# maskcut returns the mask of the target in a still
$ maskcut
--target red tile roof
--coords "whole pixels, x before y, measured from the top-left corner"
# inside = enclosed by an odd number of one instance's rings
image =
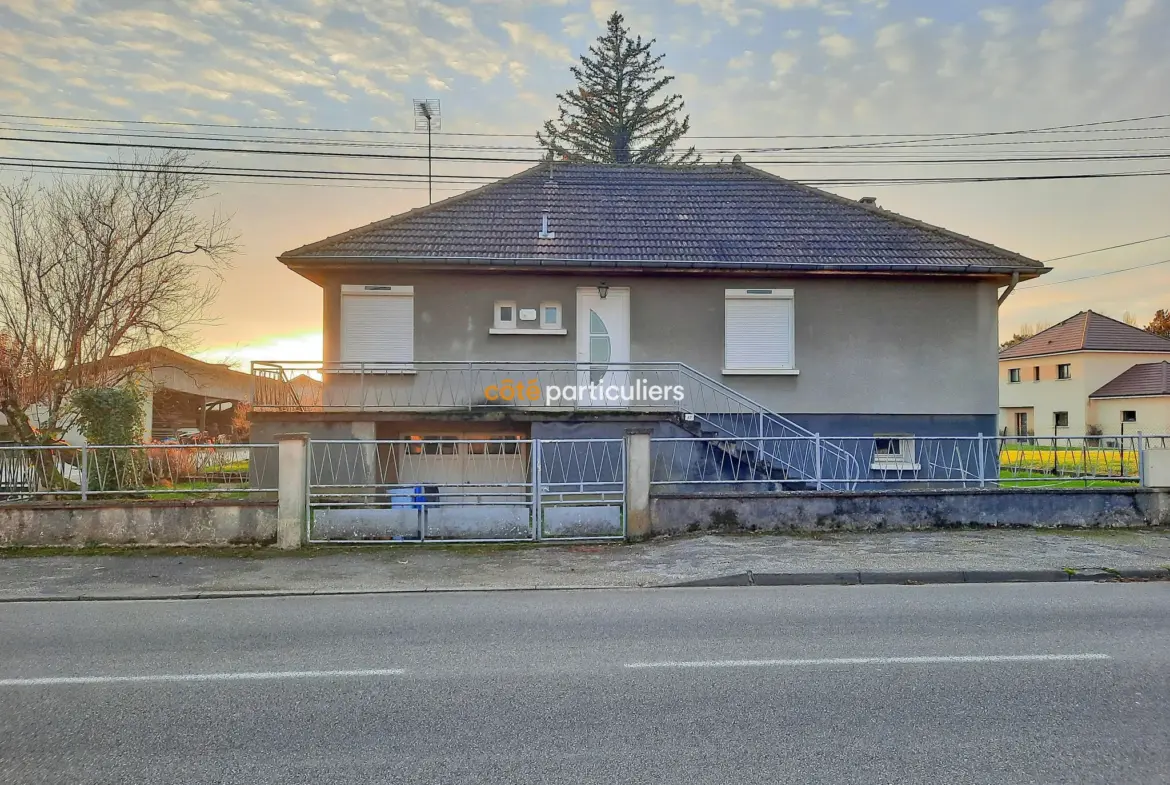
[[[1107,398],[1149,396],[1170,396],[1170,361],[1135,365],[1098,389],[1088,397],[1092,398]]]
[[[1149,352],[1161,352],[1170,353],[1170,340],[1158,336],[1095,312],[1088,310],[1079,313],[1068,319],[1002,351],[998,357],[1003,360],[1079,351]]]

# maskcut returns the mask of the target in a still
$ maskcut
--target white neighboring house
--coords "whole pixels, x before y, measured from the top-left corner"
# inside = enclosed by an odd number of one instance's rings
[[[1166,392],[1165,370],[1170,359],[1170,341],[1090,310],[1084,311],[999,353],[1000,384],[999,433],[1011,436],[1083,436],[1093,426],[1108,435],[1136,433],[1165,434],[1170,428],[1170,392]]]

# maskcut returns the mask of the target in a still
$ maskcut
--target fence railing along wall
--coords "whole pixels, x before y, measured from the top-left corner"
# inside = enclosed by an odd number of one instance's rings
[[[916,437],[892,434],[887,436],[825,437],[768,437],[753,439],[653,438],[651,486],[659,489],[692,490],[738,487],[760,491],[837,490],[845,479],[857,479],[852,490],[904,487],[929,488],[1038,488],[1123,486],[1140,484],[1143,450],[1170,447],[1170,436],[1121,435],[1115,436],[1015,437],[984,436],[966,437]],[[781,463],[771,458],[777,455],[786,456]]]
[[[247,498],[278,492],[276,486],[267,484],[276,478],[276,472],[267,470],[277,464],[276,444],[140,444],[136,445],[31,446],[0,445],[0,502],[12,502],[50,497],[60,500],[212,498],[218,499]]]

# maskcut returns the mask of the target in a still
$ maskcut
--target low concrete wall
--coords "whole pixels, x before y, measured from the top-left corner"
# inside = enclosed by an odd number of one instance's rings
[[[849,493],[804,493],[784,495],[768,494],[660,493],[651,497],[651,534],[663,534],[715,530],[778,531],[830,531],[905,530],[967,526],[1108,528],[1170,525],[1170,489],[1051,489],[900,491]]]
[[[0,506],[0,546],[37,546],[103,544],[108,545],[198,545],[267,544],[276,540],[277,502],[209,501],[77,502],[32,502]]]

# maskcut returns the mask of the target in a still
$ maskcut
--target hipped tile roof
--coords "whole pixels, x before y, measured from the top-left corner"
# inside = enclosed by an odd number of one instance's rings
[[[1003,360],[1078,351],[1155,352],[1170,352],[1170,341],[1140,329],[1089,310],[1078,313],[1062,322],[1002,351],[999,358]]]
[[[286,252],[279,259],[295,268],[324,263],[437,263],[475,266],[647,268],[738,270],[847,270],[1006,275],[1018,271],[1025,280],[1048,270],[1041,263],[1006,250],[869,205],[805,186],[739,163],[680,167],[544,163],[517,175],[467,193]],[[539,237],[544,212],[553,237]]]

